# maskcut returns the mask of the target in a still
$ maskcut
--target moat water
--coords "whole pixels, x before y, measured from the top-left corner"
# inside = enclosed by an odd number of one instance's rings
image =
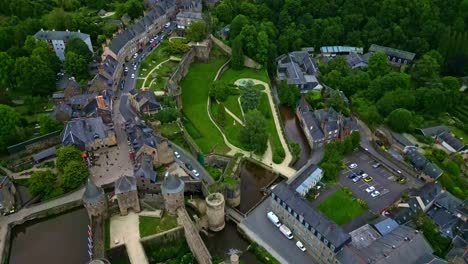
[[[241,193],[241,200],[238,209],[243,213],[247,212],[260,202],[264,195],[264,188],[268,186],[277,176],[272,172],[254,163],[246,161],[241,164],[240,173],[240,177],[241,181],[240,185]]]
[[[299,121],[295,113],[290,109],[280,105],[279,110],[281,117],[285,130],[286,135],[288,140],[299,144],[299,146],[301,151],[299,159],[295,163],[293,167],[297,170],[306,164],[311,155],[311,149],[306,137],[303,131]]]
[[[89,262],[87,241],[88,233],[87,234],[88,216],[86,210],[81,208],[51,218],[34,220],[25,223],[14,227],[11,233],[11,248],[10,252],[9,263],[14,264],[45,263],[50,264],[83,264]]]
[[[249,244],[239,233],[235,224],[229,221],[226,224],[224,229],[219,232],[209,232],[208,235],[201,234],[203,240],[206,245],[212,256],[215,256],[227,260],[229,259],[229,252],[239,252],[240,259],[243,263],[254,264],[258,264],[263,263],[256,259],[255,255],[247,250]]]

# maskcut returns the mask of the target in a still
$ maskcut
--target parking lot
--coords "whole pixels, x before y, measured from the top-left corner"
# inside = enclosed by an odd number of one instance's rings
[[[363,200],[367,203],[370,211],[377,214],[378,213],[392,204],[400,197],[402,193],[408,190],[408,184],[402,184],[397,182],[398,176],[388,170],[384,166],[380,166],[374,169],[372,165],[377,162],[365,151],[358,151],[347,157],[344,162],[347,168],[341,172],[339,180],[340,184],[349,188],[353,192],[354,196]],[[354,181],[347,176],[353,173],[358,175],[361,170],[373,178],[369,183],[361,179],[356,182],[352,182]],[[372,186],[381,194],[376,197],[372,197],[370,193],[366,192],[366,188],[370,187]],[[357,167],[352,169],[349,167],[352,163],[357,164]]]

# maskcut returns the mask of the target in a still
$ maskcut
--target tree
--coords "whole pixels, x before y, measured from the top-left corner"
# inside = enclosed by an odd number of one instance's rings
[[[403,108],[411,110],[414,110],[416,103],[416,99],[415,94],[413,90],[409,90],[397,89],[398,90],[388,92],[381,98],[378,101],[376,105],[381,115],[386,116],[391,112],[398,108]]]
[[[430,86],[434,84],[439,82],[440,66],[436,59],[426,54],[418,61],[415,64],[411,71],[411,75],[414,81],[420,86],[424,86],[427,84]]]
[[[386,92],[396,90],[400,88],[404,90],[410,89],[411,85],[411,80],[410,75],[403,73],[392,72],[386,75],[375,78],[377,79],[372,80],[368,88],[367,96],[372,100],[376,101],[382,97]]]
[[[53,132],[62,129],[62,125],[54,119],[47,115],[41,115],[38,119],[39,124],[40,128],[40,132],[41,134],[45,134]]]
[[[65,52],[65,53],[70,52],[72,52],[83,57],[86,61],[88,63],[92,61],[93,55],[92,53],[85,42],[79,38],[72,38],[66,43]]]
[[[85,79],[88,73],[88,64],[83,56],[77,54],[71,51],[70,51],[65,54],[65,71],[69,74],[76,77],[77,79],[82,80],[80,79]]]
[[[267,33],[263,31],[260,31],[257,36],[257,49],[255,59],[256,57],[257,62],[261,64],[265,64],[267,61],[268,55],[268,51],[269,41]]]
[[[178,41],[170,41],[169,44],[166,49],[169,54],[178,55],[184,54],[185,53],[190,49],[189,45],[186,44]]]
[[[130,0],[125,3],[125,12],[133,19],[137,18],[143,15],[144,7],[143,2],[138,0]]]
[[[258,90],[252,87],[242,87],[241,89],[241,93],[240,102],[244,112],[246,112],[250,110],[255,109],[258,107],[261,94],[262,93]]]
[[[242,37],[244,46],[243,45],[243,49],[246,55],[252,58],[255,58],[257,50],[257,43],[258,35],[255,26],[251,25],[245,25],[242,29],[240,36]]]
[[[16,78],[17,90],[21,93],[27,95],[47,95],[55,91],[55,73],[40,57],[36,56],[32,56],[28,58],[24,57],[18,58],[15,64],[14,75]]]
[[[189,25],[187,29],[187,36],[191,41],[198,42],[203,41],[206,37],[208,33],[208,29],[206,23],[203,21],[198,21],[200,22],[195,22]]]
[[[61,176],[61,186],[65,192],[73,190],[77,188],[86,181],[86,179],[91,175],[86,165],[83,161],[75,161],[73,160],[66,164],[64,168],[63,174]]]
[[[0,104],[0,151],[4,151],[6,148],[8,146],[15,142],[15,132],[20,120],[18,112],[10,106]]]
[[[217,114],[217,118],[216,119],[218,124],[222,127],[224,127],[226,122],[226,112],[225,107],[223,103],[219,103],[221,104],[218,104]]]
[[[174,108],[164,108],[156,113],[154,116],[154,117],[162,123],[164,123],[163,124],[172,122],[176,120],[180,117],[180,113]]]
[[[378,52],[373,55],[369,58],[368,68],[368,72],[371,78],[374,79],[377,77],[385,75],[390,72],[390,67],[388,64],[387,60],[387,56],[386,54],[382,52]]]
[[[288,85],[286,81],[280,81],[278,85],[278,94],[281,104],[282,104],[292,109],[294,109],[295,108],[300,97],[300,92],[296,85]]]
[[[57,176],[50,169],[45,171],[37,171],[33,172],[28,182],[28,188],[33,196],[40,196],[44,199],[47,199],[54,191],[57,187]]]
[[[361,141],[361,137],[360,132],[356,131],[353,131],[350,136],[352,144],[353,149],[355,149],[360,146]]]
[[[412,114],[408,110],[401,108],[399,108],[392,111],[387,118],[387,123],[391,129],[398,133],[407,132],[409,128],[412,121]]]
[[[242,36],[237,36],[233,41],[232,48],[232,52],[231,65],[233,69],[237,69],[237,70],[242,68],[244,64],[244,58]]]
[[[351,96],[360,90],[366,90],[368,87],[370,83],[370,78],[368,73],[364,71],[358,71],[354,74],[351,74],[347,76],[343,79],[343,84],[345,85],[340,85],[340,89],[344,92],[346,96],[350,97]]]
[[[324,75],[323,76],[322,78],[324,83],[331,87],[335,89],[340,89],[343,83],[343,77],[341,73],[337,70],[333,70],[328,73]]]
[[[226,24],[228,24],[231,22],[233,14],[233,11],[231,5],[225,1],[222,1],[216,8],[214,12],[214,13],[219,20],[220,21]]]
[[[252,151],[258,154],[264,153],[267,147],[268,136],[266,129],[266,121],[262,114],[256,109],[247,112],[245,116],[245,126],[240,129],[239,139],[241,143],[247,150]]]
[[[83,159],[81,155],[81,151],[75,147],[73,146],[67,146],[61,148],[57,150],[56,154],[57,158],[56,162],[56,166],[59,171],[59,172],[63,173],[65,168],[67,164],[73,161],[82,162],[83,162]]]
[[[249,20],[246,16],[242,15],[237,15],[232,21],[230,25],[229,35],[231,39],[233,39],[240,35],[241,32],[245,25],[249,24]]]
[[[230,94],[230,88],[228,84],[224,82],[220,81],[216,81],[214,82],[213,82],[212,86],[209,92],[210,97],[214,98],[218,101],[222,102],[226,101],[226,100]]]
[[[6,91],[8,89],[13,85],[14,77],[13,79],[12,69],[14,69],[15,61],[5,52],[0,52],[0,61],[3,63],[0,63],[0,95],[3,95]]]

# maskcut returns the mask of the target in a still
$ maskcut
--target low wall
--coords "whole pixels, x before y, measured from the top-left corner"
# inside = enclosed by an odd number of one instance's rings
[[[143,186],[138,180],[138,190],[140,193],[144,193],[155,194],[161,193],[161,188],[162,182],[158,182],[154,183],[146,184]],[[202,182],[198,180],[193,180],[189,181],[184,181],[185,186],[184,191],[185,192],[194,193],[198,193],[202,192]]]
[[[209,165],[209,166],[213,166],[225,169],[229,163],[231,161],[232,157],[223,155],[215,154],[212,154],[205,156],[205,163]]]
[[[220,40],[212,35],[210,35],[210,38],[213,42],[215,44],[225,52],[230,55],[232,54],[232,49]],[[256,62],[252,59],[246,56],[244,56],[244,66],[250,68],[260,69],[262,66],[258,63]]]
[[[143,246],[143,247],[152,245],[153,244],[157,244],[180,239],[183,239],[185,235],[184,234],[184,229],[181,225],[161,233],[156,234],[141,238],[140,242]]]

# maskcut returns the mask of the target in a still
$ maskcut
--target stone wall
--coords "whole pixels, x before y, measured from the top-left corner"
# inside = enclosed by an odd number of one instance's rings
[[[214,154],[210,154],[210,155],[205,156],[205,162],[207,165],[216,167],[225,169],[226,167],[230,161],[231,161],[232,157],[223,155]]]
[[[146,249],[146,247],[155,244],[162,244],[169,241],[184,239],[184,230],[182,226],[178,226],[174,228],[161,233],[156,234],[145,237],[140,239],[140,241],[144,248]]]
[[[127,215],[128,213],[128,209],[133,209],[136,213],[140,212],[140,206],[138,196],[138,192],[136,191],[131,191],[129,192],[117,194],[117,198],[120,210],[120,214],[123,215]]]
[[[216,45],[220,48],[225,52],[230,55],[231,55],[232,51],[231,47],[230,47],[223,43],[223,42],[212,35],[210,35],[210,38],[213,42]],[[244,56],[244,66],[249,68],[260,69],[262,66],[258,63],[256,62],[252,59],[246,56]]]
[[[161,186],[162,182],[158,182],[154,183],[146,184],[145,183],[143,187],[143,182],[147,183],[147,181],[140,181],[138,178],[137,183],[138,191],[143,193],[156,194],[161,193]],[[188,181],[184,181],[185,187],[185,188],[184,192],[195,193],[201,193],[202,191],[202,182],[198,180],[192,180]]]
[[[208,219],[209,229],[216,232],[221,230],[224,228],[225,224],[225,213],[224,209],[225,205],[225,201],[223,195],[220,193],[213,193],[206,197],[205,202],[206,200],[207,210],[207,215]]]

